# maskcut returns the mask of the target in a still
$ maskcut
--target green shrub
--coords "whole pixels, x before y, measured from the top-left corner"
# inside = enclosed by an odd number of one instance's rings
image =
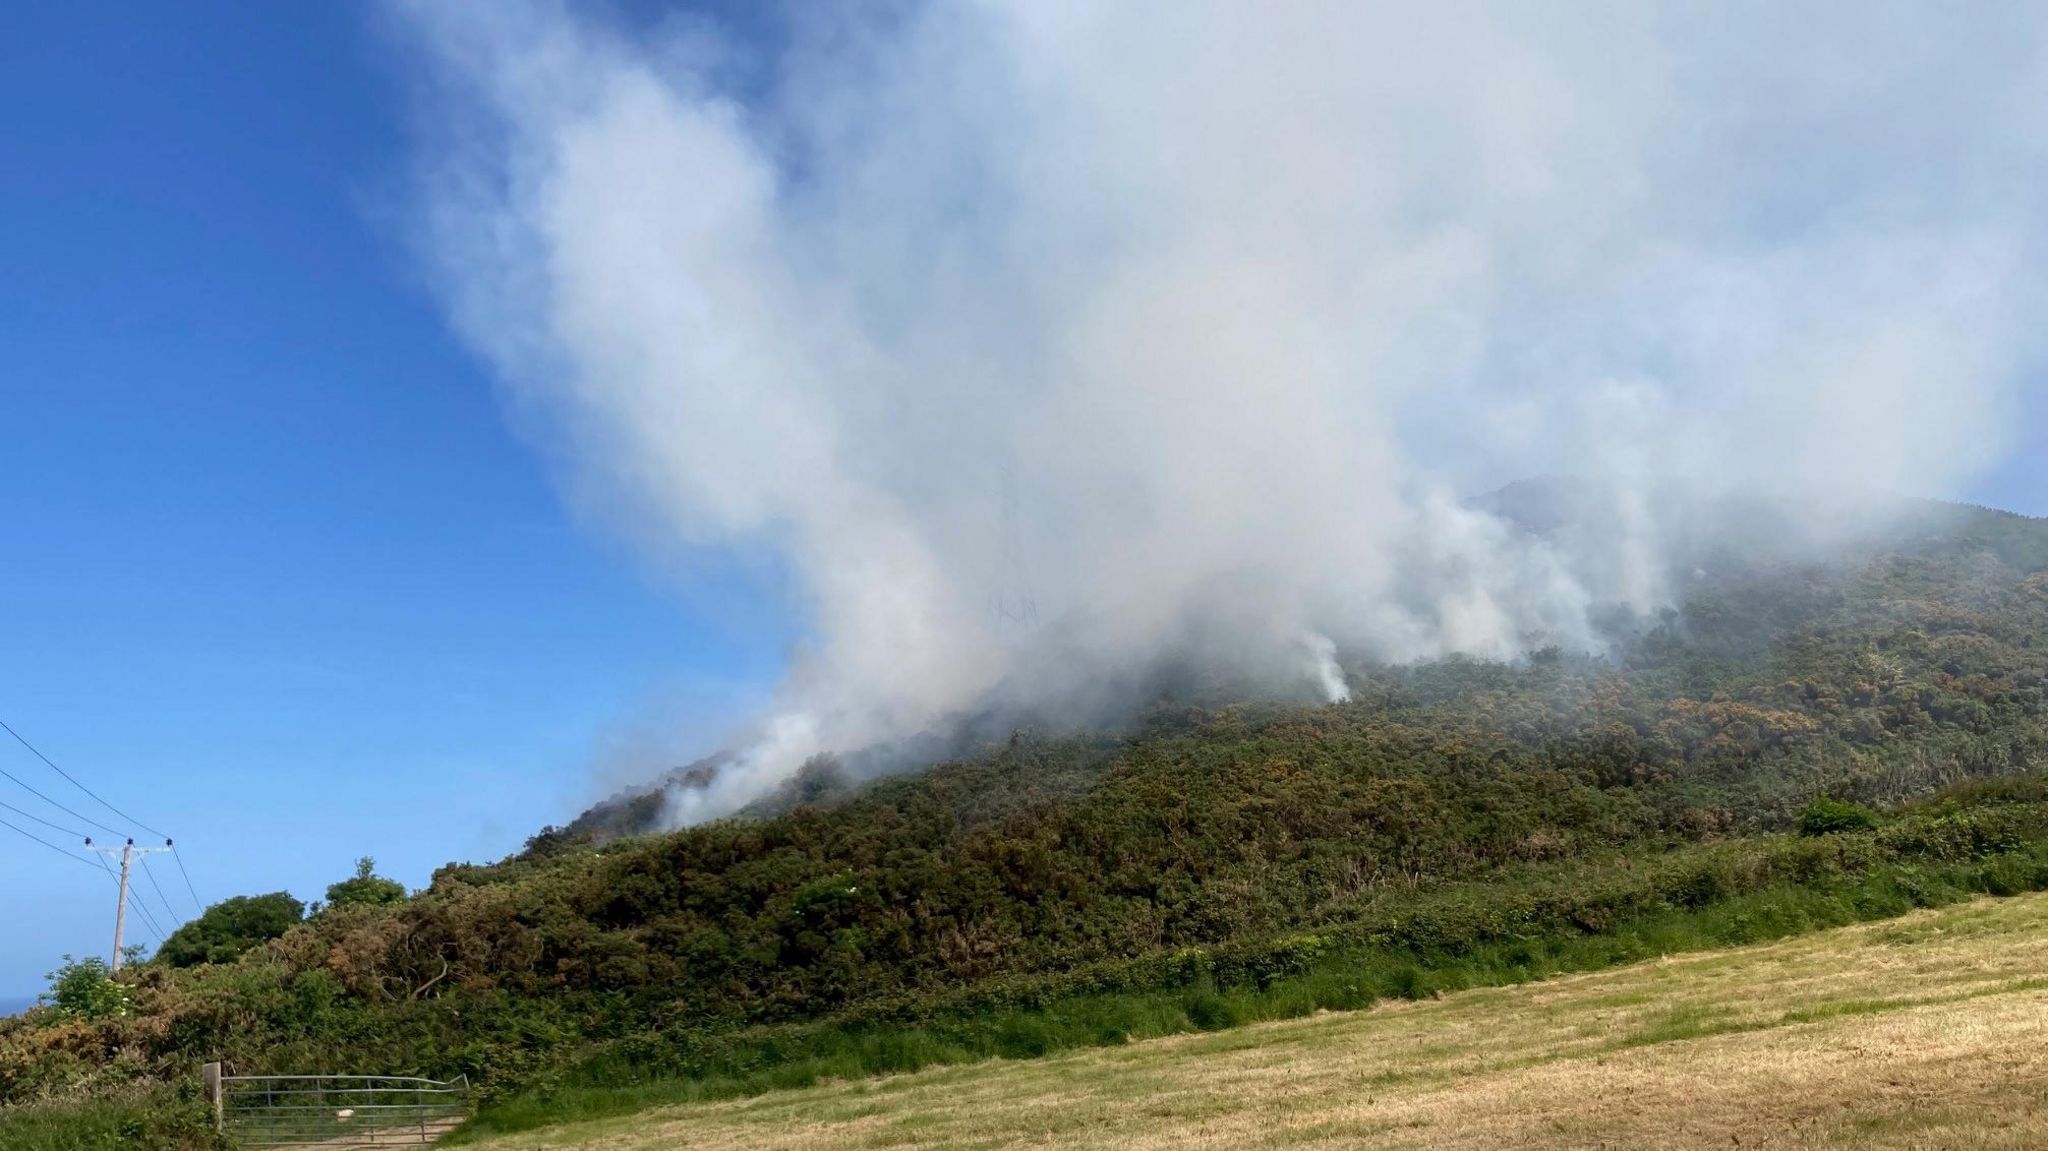
[[[66,954],[63,964],[55,971],[48,974],[49,990],[42,998],[63,1015],[90,1020],[113,1018],[128,1015],[132,1008],[132,991],[112,978],[107,962],[96,957],[76,959]]]
[[[11,1105],[0,1119],[0,1151],[226,1151],[227,1145],[213,1132],[209,1109],[194,1089],[157,1087],[145,1089],[124,1089],[92,1099]]]
[[[1812,801],[1800,815],[1798,826],[1801,835],[1812,837],[1848,832],[1871,830],[1878,825],[1878,816],[1868,808],[1860,804],[1821,797]]]
[[[175,929],[160,947],[156,958],[175,967],[230,962],[258,945],[280,937],[304,919],[305,905],[285,891],[261,895],[234,897],[208,907],[200,917]]]
[[[327,887],[326,900],[328,907],[367,906],[385,906],[401,904],[407,900],[406,888],[396,881],[374,874],[375,860],[367,856],[358,859],[354,875]]]
[[[1241,1021],[1236,1007],[1229,998],[1212,991],[1203,991],[1195,994],[1188,999],[1185,1009],[1188,1020],[1196,1029],[1204,1031],[1221,1030],[1235,1025]]]

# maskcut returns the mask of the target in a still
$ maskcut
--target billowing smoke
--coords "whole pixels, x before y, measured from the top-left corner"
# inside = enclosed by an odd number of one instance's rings
[[[452,317],[573,464],[578,496],[649,544],[770,549],[790,571],[811,619],[779,704],[709,788],[688,793],[677,818],[715,817],[772,788],[814,753],[904,737],[994,697],[1052,702],[1077,683],[1190,649],[1314,698],[1346,697],[1338,653],[1401,661],[1458,652],[1507,659],[1539,643],[1598,650],[1604,611],[1652,612],[1674,596],[1659,485],[1950,493],[1997,459],[2017,380],[2035,361],[2048,96],[2042,22],[2029,6],[1375,4],[1003,1],[817,6],[737,32],[704,18],[648,20],[490,0],[401,7],[394,22],[419,67],[422,232]],[[1467,497],[1543,472],[1588,476],[1606,505],[1597,531],[1531,536]]]

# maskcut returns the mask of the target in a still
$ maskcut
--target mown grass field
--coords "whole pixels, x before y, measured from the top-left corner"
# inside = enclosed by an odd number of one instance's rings
[[[1969,903],[1735,950],[1680,955],[1621,969],[1224,1031],[1077,1051],[1031,1061],[996,1061],[680,1107],[479,1141],[489,1151],[708,1151],[726,1148],[1518,1148],[1806,1147],[2029,1148],[2048,1146],[2048,894]]]

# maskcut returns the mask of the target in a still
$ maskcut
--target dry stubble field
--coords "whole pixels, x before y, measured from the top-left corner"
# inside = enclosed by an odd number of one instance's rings
[[[2048,1148],[2048,894],[1973,903],[1749,948],[1684,955],[1601,973],[1227,1031],[1076,1052],[1033,1061],[985,1063],[684,1107],[487,1141],[487,1151],[692,1151],[818,1148],[1553,1148]]]

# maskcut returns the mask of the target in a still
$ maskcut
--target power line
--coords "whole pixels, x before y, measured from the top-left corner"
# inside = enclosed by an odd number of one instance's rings
[[[166,840],[172,847],[172,854],[197,909],[203,915],[205,908],[203,901],[198,897],[194,886],[173,841]]]
[[[138,827],[154,835],[168,839],[167,835],[115,807],[62,769],[32,745],[9,725],[0,719],[0,729],[3,729],[49,767],[108,810]],[[112,832],[112,828],[103,828]]]
[[[154,878],[153,871],[148,865],[146,855],[140,859],[145,874],[167,914],[168,922],[179,923],[182,919],[171,906],[161,886]]]
[[[0,728],[42,762],[105,809],[139,828],[165,838],[165,847],[151,850],[175,850],[170,837],[112,804],[55,763],[4,720],[0,720]],[[82,814],[58,802],[12,774],[0,769],[0,775],[57,809],[89,825],[112,834],[121,835],[119,830]],[[144,872],[171,922],[177,923],[180,918],[148,865],[145,852],[140,853]],[[160,945],[167,935],[148,908],[146,901],[138,899],[133,903],[139,917]],[[0,800],[0,806],[58,831],[84,839],[90,845],[90,839]],[[67,856],[88,863],[92,861],[46,841],[10,823],[0,822],[5,826]],[[126,905],[126,859],[121,877],[116,877],[103,854],[96,849],[95,854],[105,872],[122,889],[122,903]],[[198,900],[182,861],[179,857],[177,863],[196,904]],[[117,952],[115,967],[119,966],[117,924]]]
[[[120,881],[103,853],[95,852],[95,856],[99,861],[107,877],[119,887]],[[145,905],[138,900],[134,906],[144,919],[146,923],[153,924]],[[160,941],[163,933],[158,929],[157,933]]]
[[[154,933],[160,945],[164,935],[160,928],[156,927],[145,906],[138,900],[134,905],[143,920],[146,927],[155,929]],[[99,861],[106,876],[118,887],[121,882],[104,855],[96,852],[95,856]]]
[[[124,833],[81,814],[54,800],[12,774],[0,768],[0,776],[12,781],[40,799],[61,811],[94,827],[116,835],[123,835]]]
[[[80,839],[86,838],[83,834],[53,823],[25,810],[0,800],[0,807],[57,831],[71,838]]]
[[[111,967],[118,972],[123,962],[123,936],[128,907],[132,864],[139,857],[144,859],[146,874],[146,856],[155,853],[164,853],[172,850],[169,839],[162,847],[138,847],[131,837],[119,847],[121,866],[119,877]],[[138,897],[133,903],[138,915],[152,930],[159,943],[167,937],[161,926],[156,923],[147,908],[146,901]],[[109,845],[96,845],[88,838],[85,845],[92,851],[103,856],[110,855],[118,849]],[[150,873],[151,881],[162,899],[161,889]]]
[[[91,861],[85,857],[74,853],[4,820],[0,820],[0,826],[4,826],[58,853],[90,866]]]
[[[138,892],[132,900],[129,906],[137,915],[140,921],[139,926],[146,929],[161,938],[162,934],[161,928],[157,925],[152,912]]]
[[[143,925],[160,941],[165,937],[165,933],[140,890],[131,884],[132,900],[130,905],[140,918]],[[142,865],[147,874],[147,854],[139,850],[133,860]],[[152,875],[151,882],[155,882]]]
[[[166,934],[154,918],[153,914],[143,899],[137,898],[132,905],[142,921],[141,926],[146,929],[147,933],[154,936],[160,945]]]

